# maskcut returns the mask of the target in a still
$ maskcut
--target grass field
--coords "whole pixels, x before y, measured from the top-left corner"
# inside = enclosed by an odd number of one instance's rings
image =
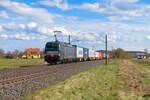
[[[41,65],[45,64],[44,59],[0,59],[0,69],[7,68],[14,68],[26,66],[40,65]]]
[[[53,86],[51,86],[45,89],[38,91],[37,91],[32,94],[26,95],[28,96],[24,99],[27,100],[150,100],[150,66],[143,65],[133,62],[129,60],[115,60],[110,63],[110,64],[106,66],[106,65],[94,68],[91,70],[77,74],[66,80]]]
[[[142,59],[140,60],[134,59],[134,61],[136,61],[138,63],[149,65],[150,65],[150,58],[146,59]]]

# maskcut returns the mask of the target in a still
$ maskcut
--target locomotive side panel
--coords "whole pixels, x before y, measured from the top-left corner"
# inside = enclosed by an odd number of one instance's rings
[[[69,46],[65,46],[64,49],[64,59],[75,59],[75,55],[76,57],[75,52],[75,47]]]

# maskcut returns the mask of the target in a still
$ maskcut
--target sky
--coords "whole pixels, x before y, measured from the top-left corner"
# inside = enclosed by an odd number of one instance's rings
[[[125,50],[131,50],[131,51],[135,50],[144,51],[145,47],[150,50],[149,40],[150,41],[150,0],[0,0],[0,48],[6,51],[12,51],[16,49],[24,51],[27,48],[38,48],[43,49],[46,43],[50,41],[54,41],[54,31],[62,31],[57,33],[57,38],[61,41],[68,42],[68,35],[71,35],[72,44],[76,44],[89,48],[97,49],[96,50],[105,48],[105,34],[108,34],[108,46],[110,50],[113,48],[122,48]]]

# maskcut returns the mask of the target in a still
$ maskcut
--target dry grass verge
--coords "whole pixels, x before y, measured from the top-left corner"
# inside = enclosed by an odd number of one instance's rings
[[[119,63],[119,74],[122,78],[123,81],[122,86],[124,86],[124,88],[122,88],[122,90],[120,94],[122,94],[121,97],[122,98],[125,100],[150,100],[149,96],[150,94],[150,86],[149,88],[150,83],[146,84],[145,83],[148,79],[145,78],[150,76],[150,73],[147,73],[145,68],[146,67],[135,64],[128,60],[120,60]],[[146,77],[141,77],[144,75],[146,75]]]

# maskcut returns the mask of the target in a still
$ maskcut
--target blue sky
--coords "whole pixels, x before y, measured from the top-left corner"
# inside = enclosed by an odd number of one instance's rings
[[[107,32],[109,39],[109,49],[114,48],[122,48],[126,50],[138,50],[143,51],[146,47],[149,51],[150,49],[149,43],[150,39],[150,4],[149,0],[0,0],[0,48],[6,51],[12,51],[16,49],[23,50],[27,48],[39,48],[43,49],[46,42],[54,40],[53,31],[58,30],[63,32],[58,34],[58,39],[61,41],[67,41],[68,34],[70,34],[72,38],[73,44],[81,45],[85,47],[97,49],[104,49],[104,37]]]

